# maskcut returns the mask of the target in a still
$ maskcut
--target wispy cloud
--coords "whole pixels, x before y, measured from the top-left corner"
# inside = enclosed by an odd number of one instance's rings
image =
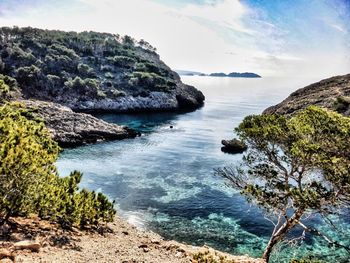
[[[337,24],[331,24],[330,26],[339,31],[345,34],[347,33],[347,30],[341,26]]]
[[[58,1],[49,0],[0,0],[0,24],[38,27],[43,28],[81,31],[86,30],[102,31],[130,35],[140,39],[145,39],[158,48],[163,60],[174,68],[195,70],[208,72],[217,71],[256,71],[264,75],[298,74],[313,75],[329,75],[343,73],[350,69],[349,46],[349,22],[344,19],[350,17],[350,9],[345,0],[301,0],[289,1],[249,0],[65,0]]]
[[[239,32],[251,34],[255,32],[245,26],[242,19],[246,16],[249,11],[249,9],[243,5],[238,1],[220,1],[210,5],[202,5],[188,4],[178,12],[190,18],[195,18],[204,20],[208,23],[214,24],[218,27],[226,27]]]

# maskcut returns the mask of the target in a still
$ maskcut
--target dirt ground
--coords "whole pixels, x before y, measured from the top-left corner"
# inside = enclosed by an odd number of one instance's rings
[[[28,219],[18,218],[12,220],[16,223],[16,229],[7,232],[6,228],[1,229],[2,232],[0,244],[0,262],[4,263],[10,262],[25,263],[34,262],[47,263],[51,262],[64,263],[102,262],[129,263],[178,263],[213,262],[224,263],[228,262],[257,263],[263,263],[258,259],[253,259],[246,256],[234,256],[224,253],[216,251],[208,247],[195,247],[172,241],[165,240],[160,236],[152,232],[142,231],[131,225],[119,217],[116,217],[115,222],[108,224],[108,228],[103,228],[99,232],[93,231],[83,231],[77,230],[69,231],[65,231],[54,225],[34,217]],[[40,245],[39,252],[34,252],[27,249],[17,249],[15,242],[26,240]]]

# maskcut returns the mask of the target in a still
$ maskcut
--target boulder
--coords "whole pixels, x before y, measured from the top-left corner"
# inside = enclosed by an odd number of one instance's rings
[[[222,142],[220,142],[224,145],[221,149],[223,152],[228,153],[234,153],[232,154],[242,153],[247,150],[247,145],[245,144],[241,141],[237,139],[234,139],[230,140],[222,140]]]
[[[1,248],[0,251],[0,260],[8,258],[8,259],[12,259],[13,261],[14,257],[14,256],[12,252],[7,249],[3,248]]]
[[[40,243],[34,241],[28,240],[24,240],[19,242],[14,243],[14,246],[15,250],[29,250],[33,252],[39,252],[39,251],[41,247]]]
[[[202,92],[196,89],[192,86],[186,85],[181,85],[177,90],[176,99],[178,104],[177,108],[184,110],[193,110],[203,105],[205,98],[205,97]]]

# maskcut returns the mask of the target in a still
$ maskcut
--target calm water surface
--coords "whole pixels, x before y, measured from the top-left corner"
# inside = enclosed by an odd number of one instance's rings
[[[57,163],[61,175],[66,175],[73,170],[79,170],[84,173],[82,187],[104,192],[111,198],[116,200],[118,213],[137,226],[155,231],[166,237],[191,244],[200,245],[206,244],[233,253],[260,256],[272,230],[272,224],[265,219],[259,209],[250,205],[236,192],[226,186],[223,179],[214,175],[214,169],[239,162],[241,155],[230,155],[221,152],[221,140],[234,137],[233,130],[246,115],[260,113],[267,107],[279,102],[296,89],[316,80],[306,79],[288,79],[278,78],[244,79],[200,77],[183,77],[184,82],[195,86],[205,94],[206,102],[204,107],[194,112],[183,114],[164,113],[160,114],[139,114],[133,115],[119,114],[98,116],[110,122],[127,125],[142,132],[142,136],[135,139],[104,143],[65,150],[61,155]],[[274,262],[287,262],[288,257],[303,255],[314,255],[338,262],[347,262],[346,255],[340,250],[328,248],[321,241],[309,240],[303,247],[282,249]]]

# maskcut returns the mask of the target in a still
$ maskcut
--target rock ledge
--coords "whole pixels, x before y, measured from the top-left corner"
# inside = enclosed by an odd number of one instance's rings
[[[55,103],[33,100],[21,100],[20,102],[24,103],[27,107],[32,109],[36,115],[44,120],[45,124],[51,133],[54,140],[57,141],[60,146],[65,147],[72,147],[86,144],[95,143],[100,141],[117,140],[136,137],[139,133],[127,127],[108,123],[102,120],[96,118],[89,114],[73,112],[70,108]]]

